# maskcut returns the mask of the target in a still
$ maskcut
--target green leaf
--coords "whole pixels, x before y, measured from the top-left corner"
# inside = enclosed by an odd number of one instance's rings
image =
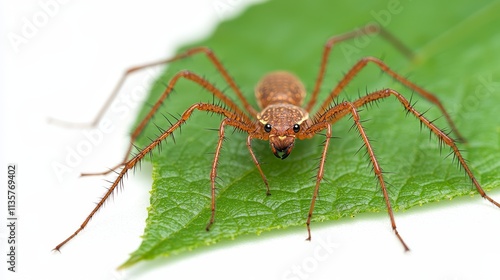
[[[221,23],[208,39],[183,47],[179,52],[193,46],[207,46],[213,49],[255,108],[253,88],[261,76],[269,71],[281,69],[293,72],[303,80],[309,93],[313,89],[323,45],[330,36],[358,28],[369,22],[379,22],[415,52],[414,60],[407,59],[379,37],[367,37],[350,41],[334,48],[319,100],[326,98],[328,92],[351,66],[362,56],[380,56],[391,68],[437,95],[450,113],[468,142],[460,145],[476,176],[486,190],[499,187],[500,125],[497,113],[500,102],[500,70],[498,66],[500,45],[499,20],[500,2],[459,1],[452,5],[434,1],[317,1],[313,2],[278,0],[251,7],[237,19]],[[171,138],[152,154],[154,184],[151,193],[151,204],[142,243],[122,267],[161,256],[177,255],[193,249],[246,235],[298,225],[306,237],[305,223],[311,199],[324,136],[319,134],[311,140],[299,141],[290,156],[285,160],[274,158],[266,142],[255,140],[253,146],[269,182],[272,195],[267,197],[265,187],[246,147],[246,134],[238,132],[227,134],[218,168],[216,220],[210,231],[204,231],[210,216],[210,172],[218,134],[210,129],[218,128],[221,118],[211,114],[196,112],[175,136],[176,144]],[[453,161],[445,147],[441,153],[436,139],[425,128],[421,130],[417,119],[406,115],[403,107],[394,99],[390,98],[360,112],[365,127],[383,169],[392,205],[396,211],[427,203],[476,193],[469,180]],[[319,221],[333,220],[363,212],[385,212],[386,208],[381,191],[364,150],[359,136],[355,130],[350,130],[353,121],[347,117],[335,125],[326,164],[326,169],[313,217],[312,230]],[[380,72],[375,66],[369,66],[349,85],[340,98],[350,100],[371,91],[388,87],[396,89],[407,97],[418,101],[415,107],[430,119],[440,118],[440,112],[432,105]],[[204,76],[226,92],[233,100],[237,100],[213,65],[201,54],[172,64],[152,90],[148,103],[153,104],[171,77],[181,69],[188,69]],[[189,81],[181,81],[160,111],[166,116],[179,114],[195,102],[213,102],[212,95]],[[143,147],[160,132],[151,124],[137,143]],[[165,128],[170,125],[159,113],[153,123]],[[449,125],[442,117],[435,122],[444,129]],[[150,109],[149,105],[142,110],[141,117]]]

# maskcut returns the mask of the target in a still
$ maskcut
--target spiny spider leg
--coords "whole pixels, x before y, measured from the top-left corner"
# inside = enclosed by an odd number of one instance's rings
[[[180,119],[147,146],[143,149],[126,163],[111,186],[77,230],[62,242],[55,247],[54,250],[59,251],[61,247],[76,236],[79,232],[83,230],[98,210],[102,207],[104,203],[111,195],[115,189],[122,181],[127,172],[135,166],[149,153],[189,119],[194,110],[211,112],[227,117],[222,122],[219,131],[219,139],[214,159],[210,176],[212,198],[211,202],[212,214],[211,218],[207,226],[207,230],[214,221],[215,207],[215,184],[217,163],[218,163],[220,151],[224,136],[224,126],[227,125],[233,126],[246,132],[251,134],[253,126],[247,123],[238,115],[222,107],[212,104],[202,103],[198,103],[191,106],[181,115]]]
[[[460,141],[465,142],[465,138],[460,133],[450,116],[442,104],[436,96],[420,87],[393,71],[384,63],[380,60],[372,57],[365,57],[356,63],[330,93],[328,97],[323,103],[318,111],[318,114],[323,113],[331,103],[342,91],[357,74],[370,62],[374,63],[382,70],[405,86],[415,91],[432,103],[436,105],[445,117],[452,130],[457,136]],[[366,36],[370,34],[378,34],[387,41],[399,51],[409,58],[412,56],[412,52],[395,37],[387,31],[377,25],[369,24],[359,29],[339,35],[331,37],[327,42],[324,47],[320,65],[320,69],[309,102],[305,107],[306,111],[310,112],[316,103],[319,92],[325,76],[326,68],[332,48],[338,43],[352,39],[357,37]]]
[[[326,138],[318,172],[316,182],[306,223],[308,234],[307,240],[311,240],[311,234],[310,225],[315,205],[316,200],[319,194],[319,189],[324,173],[324,166],[331,135],[331,123],[339,119],[348,114],[352,115],[354,123],[365,145],[371,162],[374,168],[374,172],[377,178],[382,190],[394,233],[400,241],[406,251],[409,251],[409,248],[404,241],[397,230],[396,225],[385,182],[383,178],[382,170],[377,160],[373,149],[362,125],[355,104],[345,101],[335,106],[326,112],[316,120],[312,126],[304,133],[309,134],[315,134],[320,131],[326,129]]]
[[[376,91],[353,102],[357,108],[361,107],[370,102],[380,99],[388,97],[392,95],[396,97],[399,102],[404,106],[406,110],[413,114],[416,117],[437,136],[440,141],[450,147],[462,167],[481,196],[493,204],[500,208],[500,204],[487,195],[476,179],[456,144],[456,143],[451,137],[436,126],[433,122],[429,120],[416,110],[405,97],[396,91],[391,89],[386,89],[384,90]]]
[[[379,165],[372,147],[366,134],[361,124],[357,109],[371,102],[391,96],[395,96],[400,103],[404,106],[407,111],[411,113],[423,123],[431,132],[437,136],[440,142],[444,143],[450,147],[464,170],[471,180],[476,189],[481,196],[496,206],[500,208],[500,204],[487,195],[476,179],[456,145],[455,141],[433,123],[416,110],[406,98],[395,90],[389,89],[385,89],[371,93],[352,102],[343,102],[329,109],[318,117],[304,134],[304,137],[308,137],[309,133],[313,135],[322,130],[326,130],[326,140],[317,176],[316,184],[311,202],[311,204],[306,223],[308,231],[308,236],[307,240],[311,240],[310,224],[315,204],[319,191],[319,186],[322,179],[326,154],[331,136],[331,125],[341,119],[348,114],[352,115],[357,129],[363,140],[373,166],[375,174],[381,187],[393,230],[407,252],[409,248],[400,235],[397,230],[394,216],[383,175],[382,171]]]
[[[219,161],[220,153],[225,136],[225,126],[231,126],[246,132],[250,135],[255,129],[252,123],[247,123],[243,121],[233,118],[227,116],[220,124],[219,129],[219,137],[215,153],[211,171],[210,175],[211,185],[211,216],[209,221],[206,227],[207,232],[215,220],[216,196],[216,189],[215,182],[217,175],[217,165]],[[250,151],[255,164],[260,171],[265,184],[266,186],[268,196],[269,194],[269,187],[266,179],[255,156],[251,150]]]
[[[388,42],[400,52],[408,58],[412,58],[412,51],[403,44],[395,37],[387,31],[377,25],[373,24],[369,24],[359,29],[352,31],[339,35],[334,36],[330,38],[327,42],[324,47],[320,65],[320,69],[318,75],[316,79],[315,85],[311,95],[311,98],[305,108],[309,113],[316,103],[319,92],[325,76],[326,69],[331,51],[334,45],[338,43],[352,39],[358,37],[367,36],[374,33],[379,35]]]
[[[122,75],[108,98],[97,114],[92,122],[84,124],[73,123],[55,119],[49,119],[50,122],[55,123],[59,125],[71,127],[92,127],[96,126],[110,106],[130,74],[151,67],[170,63],[201,53],[205,54],[210,61],[216,68],[243,104],[248,113],[252,116],[256,116],[257,113],[244,96],[232,77],[229,74],[221,62],[210,48],[201,46],[202,47],[196,47],[189,49],[184,52],[170,58],[156,61],[128,68]]]
[[[322,104],[317,114],[323,114],[331,103],[361,70],[370,62],[375,64],[383,71],[398,81],[405,86],[415,91],[429,101],[437,106],[443,115],[444,115],[452,130],[456,135],[460,141],[465,142],[465,138],[460,134],[456,126],[448,113],[442,104],[436,96],[413,83],[390,69],[385,63],[378,59],[373,57],[364,57],[355,64],[347,73],[337,85],[330,93],[326,100]]]
[[[253,161],[257,168],[263,180],[267,190],[266,193],[266,195],[271,195],[269,185],[266,177],[257,158],[254,153],[251,147],[251,142],[253,138],[251,134],[247,137],[247,142],[246,144],[251,156]]]
[[[88,124],[77,124],[55,119],[49,119],[50,122],[63,126],[74,127],[94,127],[101,119],[110,106],[129,75],[143,69],[159,65],[171,63],[201,53],[203,53],[216,68],[237,96],[250,116],[255,117],[257,113],[244,96],[234,80],[220,61],[210,48],[201,46],[189,49],[182,53],[170,58],[156,61],[133,67],[126,70],[114,88],[112,92],[92,122]],[[103,172],[83,173],[80,176],[106,175],[120,167],[126,162],[133,147],[133,144],[144,128],[148,121],[155,113],[161,103],[159,100],[147,115],[141,122],[137,128],[135,128],[130,137],[130,143],[123,159],[119,164]],[[246,115],[232,102],[228,102],[229,98],[219,90],[217,95],[212,92],[232,109],[236,112],[240,112],[242,115]],[[189,79],[199,84],[203,87],[208,88],[204,86],[210,83],[199,76],[192,78],[186,76],[184,78]],[[176,81],[180,77],[176,77],[174,81],[170,83],[167,89],[162,96],[162,101],[171,92]]]
[[[82,173],[81,176],[105,175],[117,169],[125,164],[133,147],[133,144],[142,132],[151,119],[161,106],[166,98],[172,93],[175,86],[180,79],[180,78],[184,78],[198,84],[219,99],[232,110],[243,118],[247,122],[251,122],[248,116],[225,94],[208,81],[200,76],[189,71],[180,71],[171,79],[162,95],[158,99],[145,117],[141,121],[137,127],[135,128],[130,137],[130,143],[123,159],[122,162],[113,167],[103,172],[89,173]]]

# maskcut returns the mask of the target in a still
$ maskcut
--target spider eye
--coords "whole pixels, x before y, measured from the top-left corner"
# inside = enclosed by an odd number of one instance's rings
[[[298,124],[294,124],[293,129],[294,132],[297,133],[300,131],[300,125]]]
[[[269,133],[271,130],[272,126],[268,123],[269,124],[265,124],[264,128],[265,132]]]

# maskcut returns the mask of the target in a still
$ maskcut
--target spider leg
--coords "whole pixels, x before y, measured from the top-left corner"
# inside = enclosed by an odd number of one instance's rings
[[[189,49],[184,52],[170,58],[155,61],[126,69],[119,80],[108,98],[94,118],[92,122],[85,124],[77,124],[55,119],[49,119],[50,122],[55,123],[59,125],[71,127],[92,127],[96,126],[110,106],[130,74],[151,67],[170,63],[187,58],[199,53],[203,53],[215,67],[232,89],[243,104],[248,113],[252,116],[256,116],[257,113],[244,96],[234,80],[211,49],[207,47],[196,47]]]
[[[84,176],[105,175],[115,170],[125,164],[133,147],[133,144],[142,132],[151,119],[158,110],[165,100],[172,92],[178,81],[182,78],[189,80],[199,85],[219,99],[242,119],[247,122],[251,122],[248,116],[226,95],[207,80],[196,74],[186,70],[177,73],[170,81],[162,95],[161,95],[148,113],[134,130],[130,136],[130,143],[122,161],[114,167],[102,172],[92,173],[84,173],[80,176]]]
[[[219,140],[212,168],[212,171],[210,176],[212,184],[212,217],[209,225],[213,222],[213,218],[215,210],[215,186],[216,168],[224,133],[223,128],[224,125],[231,125],[248,132],[250,131],[249,125],[242,121],[240,121],[238,115],[222,107],[213,104],[201,103],[196,103],[188,108],[181,116],[180,119],[147,146],[132,158],[125,163],[123,169],[119,172],[117,177],[104,195],[84,221],[76,231],[62,242],[55,247],[54,250],[58,251],[68,242],[76,236],[79,232],[83,230],[98,210],[104,205],[105,201],[109,198],[116,188],[123,180],[124,177],[130,169],[134,168],[141,160],[164,140],[189,119],[191,115],[195,110],[212,112],[227,117],[223,121],[221,125]]]
[[[308,232],[308,236],[307,240],[311,240],[310,224],[317,196],[318,196],[320,183],[323,177],[325,160],[327,153],[328,144],[331,137],[331,124],[348,114],[352,115],[355,126],[363,141],[373,167],[374,173],[378,180],[383,193],[384,198],[390,219],[392,228],[396,236],[404,247],[405,251],[410,250],[400,235],[397,229],[394,216],[382,170],[378,162],[373,149],[369,140],[361,123],[356,104],[349,102],[342,102],[328,110],[316,120],[305,133],[307,137],[311,137],[318,132],[325,129],[327,130],[326,135],[325,147],[324,147],[319,168],[315,187],[306,223]]]
[[[211,226],[214,222],[215,221],[216,193],[216,187],[215,182],[217,175],[217,167],[219,160],[220,153],[225,136],[224,135],[224,128],[229,119],[225,119],[220,123],[219,132],[219,139],[216,147],[216,151],[215,152],[210,175],[211,185],[211,216],[209,221],[206,227],[207,232]]]
[[[395,37],[387,31],[378,25],[374,24],[368,24],[362,28],[332,37],[328,40],[324,47],[320,65],[320,69],[316,80],[314,88],[311,95],[311,98],[305,108],[309,113],[316,103],[319,92],[324,79],[326,68],[331,51],[334,45],[343,41],[346,41],[357,37],[366,36],[370,34],[377,33],[384,39],[390,43],[394,47],[408,58],[412,58],[412,51],[408,48]]]
[[[217,167],[223,142],[225,138],[225,126],[229,125],[242,130],[250,134],[254,127],[248,123],[242,122],[234,118],[226,117],[221,123],[219,129],[219,137],[215,153],[211,171],[210,175],[211,185],[211,216],[206,228],[207,232],[215,221],[216,197],[216,187]],[[269,193],[269,188],[267,184],[267,180],[263,177],[267,188],[267,192]],[[257,162],[256,163],[261,175],[264,176]],[[256,161],[255,156],[251,151],[252,158]]]
[[[460,141],[465,142],[464,137],[459,132],[450,116],[442,104],[436,96],[410,81],[392,70],[382,61],[373,57],[365,57],[358,61],[347,73],[337,85],[330,93],[327,99],[322,104],[318,113],[319,115],[323,114],[331,103],[363,68],[370,62],[376,65],[384,72],[395,79],[406,87],[415,91],[423,97],[438,107],[442,114],[444,115],[452,130],[456,135]]]
[[[487,195],[473,174],[453,139],[415,109],[405,97],[396,91],[391,89],[385,89],[371,93],[352,102],[343,102],[331,108],[320,115],[314,121],[303,137],[311,137],[315,134],[341,119],[348,114],[352,114],[356,127],[362,138],[368,151],[369,156],[374,168],[375,173],[381,186],[391,222],[391,225],[396,235],[403,245],[405,250],[409,250],[396,228],[396,224],[384,180],[382,172],[368,138],[362,126],[356,109],[361,107],[371,102],[393,96],[404,106],[407,111],[411,113],[417,118],[433,133],[437,136],[439,140],[449,146],[475,187],[478,192],[482,197],[500,208],[500,204]],[[308,235],[309,240],[311,237],[309,227],[314,207],[315,201],[319,191],[319,181],[322,177],[322,172],[326,153],[323,153],[320,169],[318,173],[316,185],[307,221]],[[327,138],[329,134],[327,130]]]
[[[383,193],[384,198],[390,219],[392,228],[396,236],[404,247],[405,251],[409,251],[409,248],[400,235],[397,229],[393,212],[383,175],[382,170],[378,162],[373,149],[362,125],[357,110],[356,104],[349,102],[343,102],[325,112],[322,116],[321,115],[305,133],[310,135],[316,133],[321,130],[327,129],[325,145],[321,159],[320,166],[318,172],[316,183],[312,200],[306,223],[308,231],[308,236],[307,240],[311,240],[310,224],[317,196],[318,196],[320,183],[323,177],[325,160],[327,153],[328,144],[331,137],[331,124],[348,114],[352,115],[354,123],[364,143],[373,166],[374,173],[378,180]]]
[[[269,195],[271,194],[270,191],[268,182],[266,177],[262,170],[262,169],[259,162],[254,153],[251,147],[251,141],[253,138],[251,134],[249,134],[249,136],[247,138],[247,147],[249,151],[253,161],[257,168],[263,180],[267,190],[266,194]]]
[[[498,207],[500,207],[500,203],[494,200],[486,194],[484,190],[476,179],[461,153],[454,140],[446,133],[440,129],[431,121],[424,117],[422,113],[418,112],[405,97],[396,91],[391,89],[385,89],[383,90],[376,91],[361,98],[353,102],[356,108],[358,108],[376,100],[386,98],[390,96],[395,96],[400,103],[404,106],[407,111],[411,113],[416,117],[433,133],[438,137],[439,141],[450,147],[464,170],[481,196]]]
[[[308,213],[306,224],[308,233],[308,236],[306,240],[311,240],[311,234],[310,225],[313,212],[315,205],[316,200],[319,194],[319,187],[324,175],[324,166],[329,145],[330,141],[332,135],[331,124],[327,122],[322,122],[314,125],[309,128],[304,134],[314,134],[322,130],[326,130],[325,141],[318,171],[316,178],[316,182],[313,194],[311,201],[310,209]]]

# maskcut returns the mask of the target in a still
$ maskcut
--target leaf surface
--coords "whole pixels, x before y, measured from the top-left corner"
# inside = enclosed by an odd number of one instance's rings
[[[500,70],[498,63],[500,57],[499,2],[458,1],[451,6],[445,2],[427,1],[317,1],[313,2],[276,0],[251,7],[238,18],[221,23],[209,38],[182,48],[179,52],[193,46],[209,46],[221,60],[253,106],[257,107],[252,88],[263,74],[275,70],[291,71],[301,78],[309,93],[314,86],[323,46],[328,37],[358,28],[369,22],[379,23],[413,50],[416,56],[410,61],[380,38],[371,36],[353,40],[334,47],[319,100],[325,99],[329,91],[359,58],[366,56],[381,57],[394,70],[437,95],[469,142],[459,145],[477,178],[487,191],[499,187],[500,123],[497,113],[500,102]],[[246,134],[228,131],[218,167],[216,221],[209,232],[204,230],[210,217],[210,174],[218,133],[211,130],[219,127],[220,117],[202,112],[196,112],[175,136],[175,143],[171,138],[152,154],[153,184],[149,214],[142,244],[122,267],[161,256],[177,255],[193,249],[246,235],[295,226],[302,227],[306,238],[305,222],[311,199],[324,136],[319,134],[311,140],[298,141],[291,155],[285,161],[275,158],[266,142],[254,140],[253,148],[269,181],[272,195],[267,197],[265,187],[246,147]],[[392,206],[396,211],[428,203],[476,193],[469,180],[448,154],[449,149],[445,146],[441,153],[437,140],[425,128],[421,130],[417,119],[407,115],[403,107],[392,97],[374,106],[363,109],[360,113],[384,173]],[[356,130],[351,130],[352,120],[347,117],[335,124],[326,164],[325,176],[313,216],[312,231],[317,221],[334,220],[364,212],[385,212],[386,208],[380,188]],[[340,96],[340,100],[353,100],[367,92],[389,87],[418,102],[415,107],[430,119],[435,119],[438,126],[446,128],[448,124],[433,105],[380,72],[375,66],[369,66],[359,74]],[[180,69],[188,69],[207,78],[234,100],[239,101],[212,64],[201,54],[172,64],[154,86],[147,104],[152,105],[164,89],[166,82]],[[195,102],[214,102],[212,95],[189,81],[180,81],[160,111],[171,120]],[[160,133],[151,123],[137,143],[141,148]],[[153,122],[166,129],[170,124],[158,113]],[[147,105],[138,120],[151,108]]]

